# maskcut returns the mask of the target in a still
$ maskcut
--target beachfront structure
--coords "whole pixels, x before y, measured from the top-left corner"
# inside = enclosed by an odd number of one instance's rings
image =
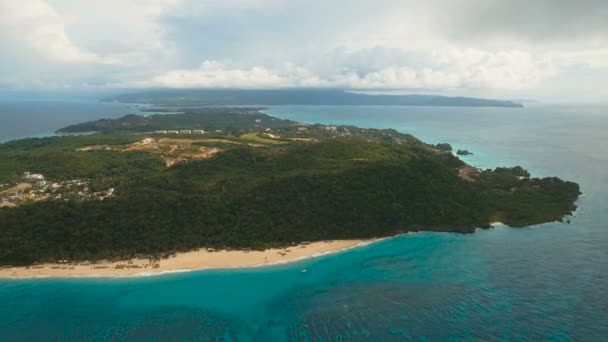
[[[155,132],[157,134],[167,134],[167,131],[165,130],[160,130]]]
[[[192,131],[190,130],[181,130],[180,129],[179,134],[192,134]]]
[[[205,134],[205,131],[201,129],[202,130],[193,130],[192,133],[195,134]]]
[[[39,180],[37,181],[45,180],[45,177],[41,174],[33,174],[29,172],[24,172],[23,177],[24,179],[31,180]]]
[[[175,130],[171,130],[167,131],[167,134],[179,134],[179,131]]]

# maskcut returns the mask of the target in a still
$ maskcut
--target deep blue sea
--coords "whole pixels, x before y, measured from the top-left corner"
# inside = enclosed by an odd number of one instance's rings
[[[284,265],[255,269],[203,271],[141,278],[0,280],[0,341],[40,340],[229,341],[316,341],[495,340],[608,341],[608,107],[534,105],[524,109],[477,108],[305,106],[271,107],[267,113],[299,121],[393,128],[413,134],[427,142],[447,142],[475,153],[464,160],[479,167],[523,165],[535,176],[557,176],[581,183],[584,194],[571,224],[551,223],[523,229],[500,227],[467,235],[436,233],[411,234],[334,255]],[[43,135],[70,123],[101,117],[113,117],[138,110],[131,105],[105,105],[88,102],[55,102],[0,103],[0,140],[24,136]]]

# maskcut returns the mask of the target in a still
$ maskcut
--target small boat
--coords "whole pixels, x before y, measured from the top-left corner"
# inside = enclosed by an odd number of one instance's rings
[[[307,272],[307,269],[304,269],[300,272],[305,273]]]

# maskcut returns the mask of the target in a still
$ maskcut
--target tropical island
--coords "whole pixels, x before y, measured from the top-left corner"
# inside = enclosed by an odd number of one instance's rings
[[[129,275],[148,271],[216,267],[252,266],[286,261],[354,246],[363,242],[408,232],[425,231],[472,233],[478,228],[489,228],[494,221],[519,227],[560,220],[574,211],[580,191],[578,184],[556,178],[533,178],[520,166],[487,170],[474,168],[446,150],[447,145],[429,145],[410,135],[391,130],[302,123],[277,118],[262,113],[260,108],[180,108],[180,114],[128,115],[119,119],[94,121],[65,127],[59,131],[63,136],[26,139],[0,144],[0,266],[0,276],[65,275]]]
[[[453,107],[488,107],[523,108],[522,104],[514,101],[433,95],[409,94],[371,94],[335,89],[215,89],[158,89],[141,92],[123,94],[107,98],[104,102],[137,103],[143,103],[168,107],[221,106],[233,106],[237,105],[254,106],[287,105],[346,105],[369,106],[430,106]]]

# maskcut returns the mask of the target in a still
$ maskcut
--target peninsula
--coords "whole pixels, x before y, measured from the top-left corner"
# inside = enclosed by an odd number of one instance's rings
[[[101,120],[69,126],[59,131],[70,135],[13,141],[0,145],[0,229],[4,237],[0,241],[0,276],[128,275],[182,269],[249,266],[277,263],[351,247],[363,242],[413,231],[472,233],[478,228],[489,228],[492,222],[502,222],[515,228],[558,220],[576,210],[575,202],[580,194],[578,184],[555,178],[533,178],[521,166],[483,170],[468,165],[450,152],[394,130],[300,123],[266,115],[257,108],[222,108],[183,108],[181,114],[129,115],[115,120]]]

